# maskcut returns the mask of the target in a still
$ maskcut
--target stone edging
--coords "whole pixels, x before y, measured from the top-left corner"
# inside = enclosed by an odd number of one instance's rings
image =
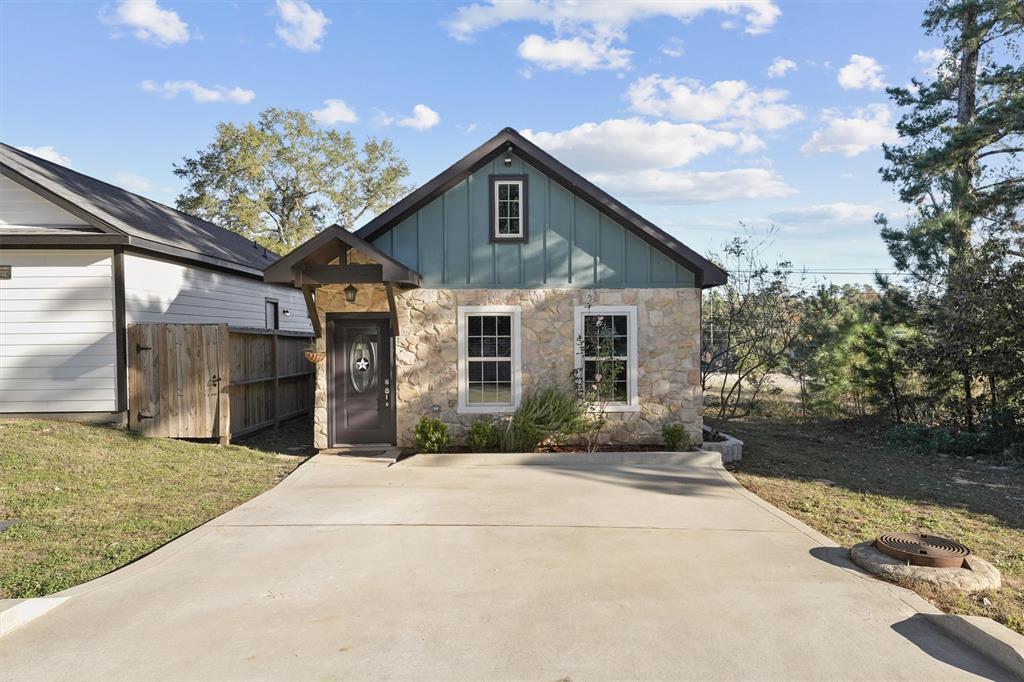
[[[719,435],[725,440],[716,442],[708,441],[703,442],[702,449],[721,453],[723,463],[727,463],[741,461],[744,442],[727,434],[719,432]]]

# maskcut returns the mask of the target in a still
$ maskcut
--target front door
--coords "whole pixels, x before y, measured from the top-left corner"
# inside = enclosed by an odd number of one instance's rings
[[[354,444],[395,442],[393,399],[392,346],[389,319],[372,319],[339,317],[328,320],[330,358],[328,366],[329,378],[329,404],[331,444],[335,446]]]

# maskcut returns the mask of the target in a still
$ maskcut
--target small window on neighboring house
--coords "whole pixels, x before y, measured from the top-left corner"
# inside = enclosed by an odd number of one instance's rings
[[[639,409],[637,389],[637,331],[635,306],[577,306],[575,312],[576,368],[582,375],[585,390],[592,393],[595,400],[606,404],[607,411],[634,411]]]
[[[465,306],[459,308],[458,342],[459,346],[458,376],[459,382],[459,412],[502,412],[514,410],[518,406],[520,395],[520,310],[518,306]]]
[[[267,299],[265,302],[265,327],[268,329],[279,329],[278,301]]]
[[[492,241],[525,241],[528,235],[527,214],[527,177],[523,175],[502,175],[500,176],[491,176],[491,201],[492,213],[491,220],[492,232],[491,237]]]

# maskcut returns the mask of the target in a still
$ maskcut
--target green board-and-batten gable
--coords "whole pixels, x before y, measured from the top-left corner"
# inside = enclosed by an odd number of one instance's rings
[[[674,287],[709,287],[724,283],[726,273],[620,203],[508,127],[480,147],[360,229],[357,234],[388,255],[422,274],[423,287],[445,288]],[[490,175],[519,174],[527,175],[529,239],[524,243],[493,243],[490,237]],[[511,167],[504,164],[506,156],[512,159]]]

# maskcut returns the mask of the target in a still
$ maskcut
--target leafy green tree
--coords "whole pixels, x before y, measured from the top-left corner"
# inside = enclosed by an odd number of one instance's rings
[[[176,202],[177,207],[243,235],[277,252],[289,251],[331,223],[338,223],[351,230],[364,215],[380,212],[408,191],[402,183],[409,170],[389,140],[366,139],[360,146],[351,134],[319,127],[311,115],[301,111],[270,108],[260,113],[258,120],[241,125],[228,122],[218,124],[215,141],[174,167],[174,173],[188,183]]]
[[[869,307],[879,296],[871,287],[823,285],[805,299],[800,312],[800,331],[788,355],[788,360],[782,371],[797,381],[800,387],[801,408],[805,415],[815,413],[838,414],[849,411],[859,414],[866,413],[865,395],[854,369],[865,360],[858,350],[857,343],[866,327]]]

